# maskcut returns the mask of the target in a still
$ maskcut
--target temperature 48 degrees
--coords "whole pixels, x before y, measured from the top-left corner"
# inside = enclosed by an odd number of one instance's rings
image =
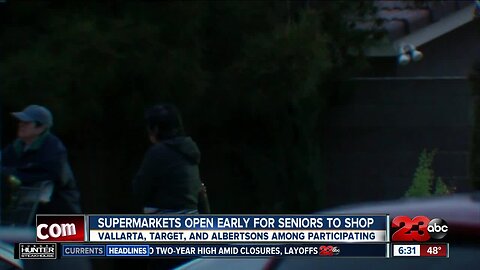
[[[440,246],[433,246],[435,247],[430,247],[427,249],[427,253],[435,255],[439,253],[439,251],[443,248]]]
[[[420,256],[425,257],[449,257],[448,248],[448,244],[430,244],[428,245],[420,245]]]

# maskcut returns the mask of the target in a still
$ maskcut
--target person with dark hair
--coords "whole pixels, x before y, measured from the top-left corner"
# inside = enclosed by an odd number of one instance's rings
[[[80,200],[80,194],[77,188],[76,182],[67,157],[67,151],[64,145],[59,138],[52,134],[50,130],[53,125],[53,118],[51,113],[47,108],[37,105],[30,105],[20,112],[11,113],[18,121],[17,139],[2,152],[2,181],[8,179],[12,182],[17,182],[22,186],[34,186],[42,182],[48,182],[52,184],[50,198],[44,203],[39,205],[36,214],[74,214],[81,213]]]
[[[197,214],[199,193],[202,187],[199,170],[200,152],[198,147],[191,137],[186,136],[179,110],[172,104],[160,104],[146,110],[145,114],[148,136],[152,145],[146,153],[139,170],[133,180],[133,191],[135,200],[143,207],[143,212],[147,214]],[[148,269],[171,269],[192,259],[190,258],[165,258],[148,261]]]
[[[179,111],[173,104],[160,104],[146,110],[145,116],[147,127],[148,135],[152,145],[146,153],[140,168],[133,181],[133,188],[134,196],[143,208],[143,213],[184,213],[193,214],[198,213],[198,195],[201,189],[201,183],[199,170],[200,152],[198,147],[191,137],[185,135],[182,120]]]

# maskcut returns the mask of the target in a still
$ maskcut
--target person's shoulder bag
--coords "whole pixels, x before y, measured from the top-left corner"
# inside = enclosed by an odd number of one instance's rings
[[[208,197],[206,185],[202,182],[201,184],[201,188],[198,195],[198,212],[201,214],[210,214],[211,212],[210,205]]]

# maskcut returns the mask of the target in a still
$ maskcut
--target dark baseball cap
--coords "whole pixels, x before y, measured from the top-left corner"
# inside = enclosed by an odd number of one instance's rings
[[[12,115],[16,118],[21,121],[28,122],[38,122],[49,127],[53,126],[53,118],[51,112],[46,108],[42,106],[38,105],[28,105],[23,111],[19,112],[13,112]]]

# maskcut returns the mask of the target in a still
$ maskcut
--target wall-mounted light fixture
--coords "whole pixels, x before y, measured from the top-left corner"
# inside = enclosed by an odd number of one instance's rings
[[[415,46],[411,44],[404,44],[400,45],[399,50],[398,63],[401,65],[406,65],[412,61],[420,61],[423,57],[423,53],[417,50]]]

